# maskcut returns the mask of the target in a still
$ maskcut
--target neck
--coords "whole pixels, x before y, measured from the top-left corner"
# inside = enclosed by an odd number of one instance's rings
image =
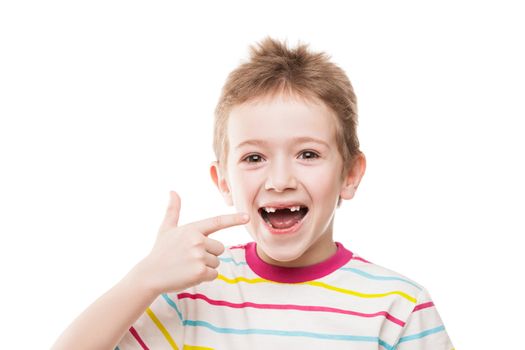
[[[257,245],[257,254],[263,261],[271,265],[285,267],[301,267],[313,265],[319,263],[328,259],[335,254],[337,250],[337,246],[333,240],[331,235],[326,234],[322,237],[305,251],[299,258],[291,261],[280,261],[273,259],[269,256]]]

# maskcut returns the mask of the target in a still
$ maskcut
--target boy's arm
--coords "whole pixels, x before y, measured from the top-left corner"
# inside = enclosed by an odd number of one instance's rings
[[[224,246],[220,242],[207,237],[213,232],[232,226],[244,224],[248,221],[247,215],[235,214],[219,216],[182,226],[177,226],[180,208],[180,199],[175,192],[171,192],[169,206],[152,251],[142,260],[119,282],[84,311],[62,334],[53,346],[52,350],[65,349],[83,350],[81,349],[113,350],[125,333],[147,308],[161,293],[179,291],[206,281],[210,281],[216,278],[218,274],[216,270],[220,262],[217,256],[224,252]]]
[[[125,277],[112,288],[100,297],[80,315],[73,322],[63,333],[51,349],[114,349],[125,333],[155,299],[158,295],[155,291],[145,286],[140,280],[139,265],[134,268]]]

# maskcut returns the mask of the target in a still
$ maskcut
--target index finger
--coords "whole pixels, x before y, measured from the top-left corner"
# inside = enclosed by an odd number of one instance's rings
[[[219,230],[234,226],[245,224],[249,221],[249,216],[245,213],[237,213],[231,214],[218,216],[206,219],[189,224],[195,228],[203,234],[207,236],[210,234]]]

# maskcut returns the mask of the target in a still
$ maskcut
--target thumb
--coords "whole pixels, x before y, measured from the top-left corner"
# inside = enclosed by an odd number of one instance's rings
[[[163,221],[160,228],[160,232],[170,228],[177,227],[178,223],[180,209],[181,203],[180,197],[178,195],[175,191],[170,191],[170,199],[168,207]]]

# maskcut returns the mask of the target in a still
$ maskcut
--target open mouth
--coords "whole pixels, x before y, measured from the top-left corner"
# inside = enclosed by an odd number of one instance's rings
[[[298,205],[290,207],[284,208],[261,207],[258,211],[261,216],[267,224],[271,227],[275,229],[287,229],[292,227],[302,220],[308,212],[308,207]]]

